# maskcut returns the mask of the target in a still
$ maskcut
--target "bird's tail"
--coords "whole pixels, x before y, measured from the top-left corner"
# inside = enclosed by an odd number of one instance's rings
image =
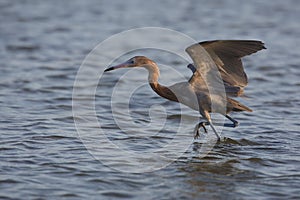
[[[246,106],[235,100],[230,98],[227,98],[227,108],[230,113],[230,111],[241,112],[243,111],[252,112],[252,110]]]
[[[244,91],[242,87],[234,86],[226,85],[225,83],[225,91],[227,96],[234,97],[242,96],[244,95]]]

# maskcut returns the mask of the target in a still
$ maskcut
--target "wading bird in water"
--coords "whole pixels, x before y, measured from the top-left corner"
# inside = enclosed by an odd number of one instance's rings
[[[186,82],[180,82],[168,87],[159,84],[158,79],[160,74],[158,66],[155,62],[144,56],[136,56],[119,65],[107,68],[105,72],[120,68],[143,67],[149,71],[148,80],[151,87],[158,95],[169,100],[181,103],[199,112],[205,120],[196,125],[194,138],[199,137],[199,128],[203,127],[204,131],[207,132],[205,125],[210,125],[212,129],[220,141],[220,135],[216,130],[211,119],[210,113],[219,113],[223,115],[232,122],[231,126],[236,127],[239,122],[228,115],[231,111],[238,112],[245,111],[252,112],[252,109],[229,97],[237,97],[243,95],[243,90],[248,82],[246,74],[244,71],[241,58],[261,50],[266,49],[261,41],[249,40],[217,40],[201,42],[190,46],[185,50],[192,57],[193,63],[187,66],[193,73],[192,77]]]

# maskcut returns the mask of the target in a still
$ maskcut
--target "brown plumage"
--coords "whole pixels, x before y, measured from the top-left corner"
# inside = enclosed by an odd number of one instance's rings
[[[211,120],[209,113],[214,112],[219,113],[225,116],[233,122],[233,127],[239,123],[227,114],[232,111],[236,112],[245,111],[251,112],[251,109],[230,97],[237,97],[243,95],[244,87],[248,84],[248,80],[242,64],[241,58],[254,53],[260,50],[265,49],[264,45],[261,41],[247,40],[217,40],[201,42],[190,46],[185,50],[193,60],[193,64],[189,64],[188,68],[192,70],[193,74],[188,82],[180,82],[168,87],[158,84],[159,73],[159,69],[155,62],[144,56],[136,56],[121,64],[107,69],[105,71],[113,70],[118,68],[131,67],[144,67],[149,71],[148,80],[151,87],[157,94],[169,100],[181,103],[188,106],[194,110],[198,110],[203,117],[208,121],[204,123],[199,123],[195,137],[198,137],[198,129],[201,125],[206,130],[204,125],[209,123],[219,140],[220,136],[215,129]]]

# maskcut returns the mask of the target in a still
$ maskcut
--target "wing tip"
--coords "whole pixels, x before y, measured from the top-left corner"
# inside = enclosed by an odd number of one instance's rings
[[[226,39],[224,40],[210,40],[206,41],[198,42],[198,44],[202,45],[214,43],[220,42],[221,43],[226,42],[224,43],[228,42],[232,42],[241,43],[241,42],[246,43],[252,43],[253,45],[257,45],[261,47],[261,49],[268,49],[265,47],[265,43],[260,40],[253,39],[252,41],[252,39],[246,40],[232,39],[226,40]]]

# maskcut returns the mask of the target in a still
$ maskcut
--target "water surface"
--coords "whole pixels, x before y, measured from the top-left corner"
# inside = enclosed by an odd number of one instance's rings
[[[299,23],[300,4],[297,0],[279,1],[184,1],[180,2],[168,1],[69,1],[6,1],[0,2],[0,57],[1,61],[0,74],[0,131],[0,199],[55,199],[60,198],[81,199],[85,198],[92,199],[132,198],[139,199],[277,199],[298,199],[300,194],[299,153],[300,98],[299,93],[300,62]],[[226,128],[221,133],[229,139],[216,145],[205,158],[199,158],[198,153],[203,142],[196,140],[186,152],[177,161],[158,171],[139,174],[124,173],[107,167],[93,157],[87,150],[78,136],[74,123],[72,112],[72,92],[76,74],[86,55],[99,43],[113,34],[133,28],[145,26],[155,26],[173,29],[184,33],[200,41],[212,39],[259,39],[264,41],[268,49],[245,59],[244,63],[249,79],[249,85],[246,91],[248,98],[241,100],[255,111],[251,113],[238,113],[232,115],[242,124],[236,129]],[[154,136],[155,126],[144,128],[145,137],[124,134],[113,121],[109,99],[113,84],[123,72],[115,72],[101,79],[95,98],[98,118],[104,125],[105,132],[111,140],[125,148],[137,151],[159,147],[167,143],[172,139],[180,118],[178,105],[167,102],[156,95],[147,84],[136,90],[131,100],[131,114],[136,123],[147,126],[151,120],[148,112],[151,105],[162,105],[166,110],[168,115],[164,129]],[[190,73],[185,67],[186,63],[179,59],[174,61],[172,57],[152,52],[144,52],[160,63],[182,70],[187,77]],[[126,79],[122,86],[126,90],[135,82],[144,83],[148,77],[139,69],[131,79]],[[190,118],[187,130],[191,137],[197,114],[187,109],[184,115]],[[167,69],[161,66],[161,82],[166,84],[176,81]],[[106,66],[98,65],[95,70],[103,70]]]

